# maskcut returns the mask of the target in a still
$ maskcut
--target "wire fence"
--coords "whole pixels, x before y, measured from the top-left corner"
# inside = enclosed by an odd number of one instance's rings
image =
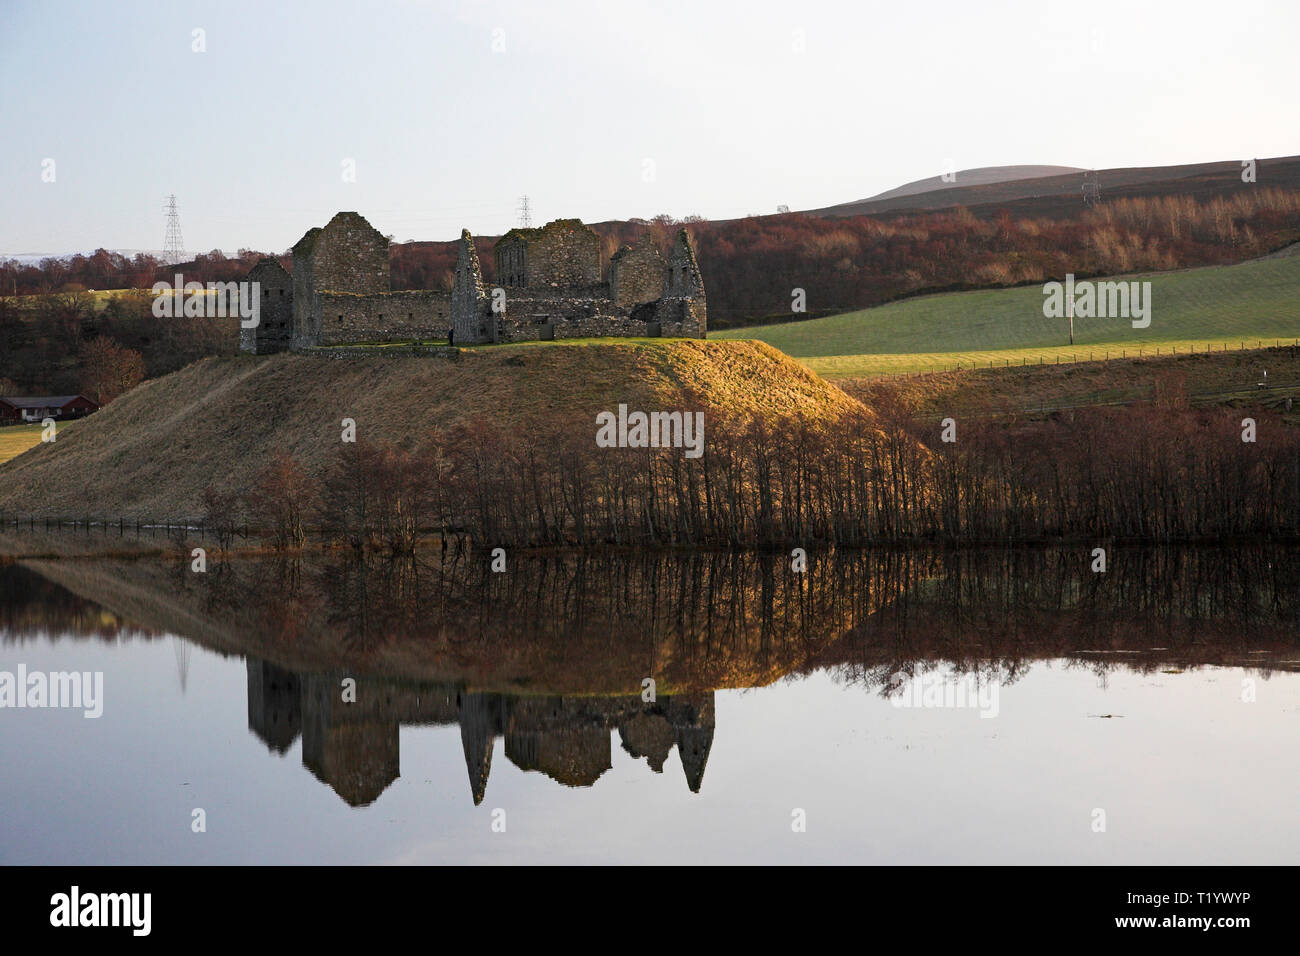
[[[65,532],[89,535],[143,538],[174,540],[181,538],[188,540],[196,538],[201,541],[214,536],[214,532],[204,523],[193,524],[189,523],[144,520],[138,518],[91,516],[73,518],[0,513],[0,532]],[[246,539],[251,531],[246,525],[235,530],[234,535]]]

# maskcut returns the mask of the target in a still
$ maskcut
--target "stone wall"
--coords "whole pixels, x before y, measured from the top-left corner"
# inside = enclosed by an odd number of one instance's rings
[[[624,247],[612,257],[610,271],[610,296],[620,307],[631,308],[637,305],[654,301],[662,295],[666,265],[647,233],[634,245]]]
[[[257,283],[259,288],[259,324],[254,328],[241,328],[241,350],[258,354],[284,351],[291,347],[294,324],[294,297],[293,278],[276,260],[268,257],[260,260],[248,274],[247,281]]]
[[[313,277],[313,262],[312,251],[315,240],[322,230],[315,226],[307,232],[292,249],[293,321],[292,347],[296,348],[313,344],[318,330],[312,329],[312,308],[316,286]]]
[[[706,338],[707,322],[702,299],[686,297],[665,297],[634,312],[638,314],[653,311],[654,320],[662,336],[671,337]]]
[[[387,292],[391,289],[389,241],[356,212],[340,212],[334,216],[315,239],[313,271],[315,286],[318,291],[365,293]]]
[[[505,310],[499,314],[492,311],[492,290],[488,289],[480,313],[482,325],[488,331],[483,341],[507,342],[609,336],[636,337],[660,335],[654,323],[658,320],[652,307],[638,315],[617,307],[601,286],[593,290],[566,293],[505,290]],[[495,340],[490,332],[495,322]]]
[[[576,219],[554,220],[540,229],[514,229],[498,240],[494,252],[498,278],[506,286],[523,286],[530,289],[587,287],[600,284],[602,280],[602,241],[599,235]]]
[[[294,347],[316,344],[324,333],[319,323],[322,314],[314,309],[316,293],[343,292],[361,294],[386,293],[391,289],[389,241],[356,212],[338,212],[324,228],[310,229],[293,248],[293,285],[294,311],[292,340]]]
[[[611,283],[584,281],[593,274],[598,275],[600,245],[595,233],[573,220],[560,220],[540,230],[514,230],[496,244],[497,266],[506,283],[491,289],[483,284],[473,241],[467,230],[462,232],[452,299],[454,345],[607,336],[636,337],[706,337],[707,321],[704,287],[689,237],[684,230],[678,233],[668,262],[659,255],[647,234],[633,247],[624,247],[611,263]],[[534,285],[538,249],[553,253],[571,240],[579,248],[587,248],[586,233],[597,239],[585,261],[581,256],[570,281],[563,285]],[[527,274],[528,286],[512,285],[522,268]],[[494,313],[492,306],[504,297],[504,311]]]
[[[315,345],[332,345],[353,342],[380,342],[414,340],[445,340],[451,327],[451,297],[448,293],[422,290],[378,293],[366,295],[327,291],[317,293],[313,307],[313,324],[321,330]]]
[[[526,261],[527,241],[522,237],[523,230],[513,230],[494,245],[495,274],[498,282],[504,286],[517,287],[526,287],[527,283]]]
[[[665,335],[683,336],[705,338],[707,333],[707,312],[705,290],[693,247],[687,232],[683,228],[677,235],[669,257],[661,296],[656,307],[658,319]]]
[[[458,361],[462,350],[458,347],[443,345],[420,345],[403,344],[399,345],[354,345],[312,346],[297,350],[302,353],[332,360],[345,360],[363,356],[379,356],[412,355],[437,357]]]
[[[687,232],[683,228],[676,237],[667,264],[667,272],[662,292],[662,296],[679,296],[694,297],[703,295],[704,287],[692,245]]]
[[[562,314],[550,315],[535,313],[526,316],[506,317],[500,322],[500,342],[511,342],[537,340],[554,340],[610,336],[625,337],[656,337],[661,334],[651,322],[619,314],[602,314],[567,316]]]
[[[490,340],[485,323],[485,290],[482,279],[480,265],[472,237],[467,229],[463,229],[458,245],[458,255],[451,298],[451,305],[453,344],[471,344]]]

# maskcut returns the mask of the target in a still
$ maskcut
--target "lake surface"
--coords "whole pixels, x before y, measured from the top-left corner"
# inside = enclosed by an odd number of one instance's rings
[[[1262,547],[1225,552],[1114,552],[1105,575],[1090,571],[1090,554],[1049,551],[814,556],[808,574],[792,574],[787,557],[516,559],[504,575],[474,557],[357,563],[338,558],[240,560],[199,573],[162,559],[37,561],[0,566],[0,673],[103,672],[102,716],[87,719],[77,707],[0,708],[0,862],[73,864],[260,863],[1295,863],[1300,856],[1300,773],[1293,743],[1300,726],[1300,554]]]

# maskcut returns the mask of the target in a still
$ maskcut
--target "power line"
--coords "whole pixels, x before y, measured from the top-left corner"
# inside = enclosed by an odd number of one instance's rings
[[[518,210],[519,216],[519,224],[520,228],[531,228],[532,224],[529,203],[529,197],[526,195],[520,197],[520,205]]]

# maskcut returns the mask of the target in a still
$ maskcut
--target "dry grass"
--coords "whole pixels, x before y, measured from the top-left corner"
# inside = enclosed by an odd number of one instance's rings
[[[834,417],[860,407],[856,401],[774,349],[761,343],[692,341],[653,344],[564,345],[465,350],[454,360],[413,356],[362,356],[343,360],[291,354],[204,359],[176,373],[147,382],[83,421],[65,436],[0,467],[0,513],[172,520],[199,515],[202,490],[209,485],[242,494],[279,451],[289,452],[311,475],[320,476],[339,448],[342,418],[355,419],[358,436],[415,450],[430,444],[437,429],[483,421],[524,429],[558,417],[591,422],[594,442],[596,413],[624,403],[641,410],[707,408]]]

